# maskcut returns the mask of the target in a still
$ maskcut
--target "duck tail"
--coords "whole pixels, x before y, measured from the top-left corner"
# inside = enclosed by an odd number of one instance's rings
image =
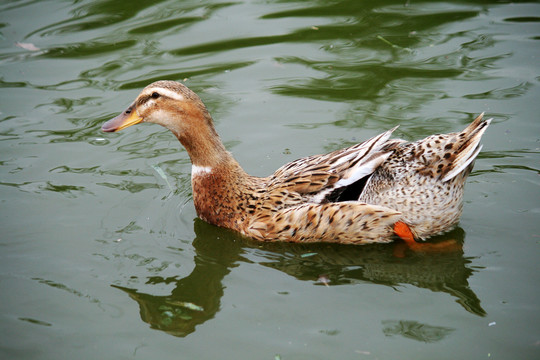
[[[483,120],[484,113],[482,113],[469,125],[461,132],[456,134],[452,141],[445,145],[445,151],[444,158],[449,160],[448,166],[445,167],[445,171],[441,174],[443,182],[449,181],[470,167],[480,152],[482,148],[480,141],[485,131],[493,119]]]

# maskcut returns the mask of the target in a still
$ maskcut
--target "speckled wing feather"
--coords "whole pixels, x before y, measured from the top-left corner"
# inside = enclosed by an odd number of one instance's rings
[[[301,194],[307,202],[321,203],[327,194],[338,188],[347,186],[362,178],[371,174],[390,156],[397,143],[401,140],[388,140],[392,133],[397,127],[392,129],[359,144],[323,155],[316,155],[299,159],[287,164],[276,171],[271,178],[268,188],[271,193],[273,188]]]
[[[393,233],[392,225],[400,219],[400,213],[389,208],[352,201],[344,202],[320,204],[304,204],[272,212],[268,211],[260,214],[252,220],[247,230],[247,235],[259,240],[268,241],[315,242],[336,242],[350,244],[363,244],[379,242],[389,242]]]

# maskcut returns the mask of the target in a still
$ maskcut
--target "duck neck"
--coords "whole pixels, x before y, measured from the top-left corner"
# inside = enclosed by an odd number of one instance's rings
[[[215,167],[221,164],[233,162],[234,164],[236,162],[230,153],[226,149],[214,128],[200,128],[188,135],[184,133],[178,134],[177,137],[187,151],[194,166],[203,167]]]
[[[209,172],[226,174],[229,181],[236,184],[240,178],[248,177],[241,167],[229,151],[227,151],[214,127],[211,117],[207,111],[201,111],[196,118],[197,122],[193,124],[186,124],[181,128],[177,128],[171,129],[188,153],[195,171]]]
[[[242,220],[236,216],[238,211],[237,206],[245,208],[244,194],[249,191],[252,179],[225,148],[211,122],[206,122],[207,126],[198,125],[197,130],[191,133],[184,132],[176,135],[186,149],[191,159],[192,165],[191,179],[194,204],[199,217],[209,223],[233,229],[240,231]]]

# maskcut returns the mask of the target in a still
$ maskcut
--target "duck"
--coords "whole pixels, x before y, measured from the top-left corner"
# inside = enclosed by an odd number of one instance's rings
[[[116,132],[139,123],[153,123],[161,125],[173,133],[187,152],[191,161],[191,180],[194,205],[199,218],[218,227],[230,229],[255,240],[269,242],[330,243],[357,244],[387,243],[400,238],[412,244],[449,231],[456,226],[462,213],[465,182],[482,147],[480,140],[492,119],[483,120],[483,112],[461,132],[432,135],[414,142],[390,138],[397,127],[388,130],[361,143],[328,153],[301,158],[284,165],[267,177],[258,177],[247,174],[224,145],[216,130],[210,113],[198,95],[183,84],[170,80],[160,80],[146,86],[127,109],[101,126],[103,132]]]

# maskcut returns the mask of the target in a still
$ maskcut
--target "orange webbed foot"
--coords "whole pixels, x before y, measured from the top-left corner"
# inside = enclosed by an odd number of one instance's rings
[[[456,240],[452,239],[437,243],[419,243],[415,241],[414,236],[409,226],[401,221],[394,224],[394,230],[395,234],[401,238],[405,243],[410,250],[417,252],[431,253],[442,252],[451,252],[458,251],[462,249],[462,247]],[[403,256],[403,251],[398,252]]]

